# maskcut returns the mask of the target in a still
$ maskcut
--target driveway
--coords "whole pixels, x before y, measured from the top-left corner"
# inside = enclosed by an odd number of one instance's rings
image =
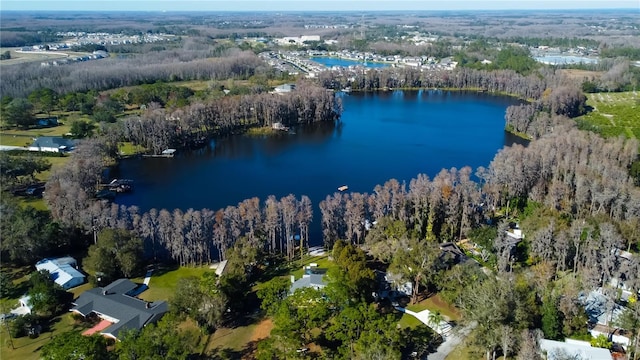
[[[455,331],[445,338],[445,341],[438,347],[436,352],[428,355],[427,358],[429,360],[444,360],[451,351],[462,342],[477,325],[477,323],[472,323],[459,331]]]

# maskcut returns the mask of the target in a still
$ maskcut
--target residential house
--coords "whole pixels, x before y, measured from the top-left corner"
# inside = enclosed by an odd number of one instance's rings
[[[276,93],[288,93],[293,91],[294,89],[295,91],[295,84],[285,84],[274,87],[274,91]]]
[[[292,294],[298,289],[305,288],[313,288],[319,290],[325,287],[328,283],[324,280],[324,276],[326,273],[326,269],[320,268],[317,267],[317,264],[313,263],[304,268],[304,273],[302,278],[295,280],[295,278],[292,274],[291,279],[292,285],[291,285],[289,293]]]
[[[439,259],[443,262],[452,264],[459,264],[464,262],[468,260],[468,258],[464,252],[460,248],[458,245],[452,242],[446,242],[448,243],[443,243],[439,245],[441,252]]]
[[[44,270],[48,271],[51,275],[52,280],[66,290],[80,285],[84,283],[86,278],[85,275],[77,270],[77,263],[75,259],[71,257],[62,257],[60,258],[50,258],[44,259],[36,263],[36,269],[39,271]]]
[[[74,307],[70,311],[86,316],[96,315],[102,320],[98,325],[97,332],[105,336],[117,339],[121,331],[133,329],[139,330],[148,324],[157,322],[168,310],[168,303],[164,301],[148,302],[137,298],[132,295],[137,294],[140,286],[127,279],[120,279],[103,288],[94,288],[86,291],[73,302]]]
[[[18,307],[11,310],[10,312],[18,316],[30,314],[32,313],[32,309],[31,298],[29,295],[25,295],[19,299],[19,305]]]
[[[408,296],[411,296],[413,292],[413,282],[403,280],[402,275],[377,270],[375,271],[378,285],[378,291],[376,295],[377,298],[382,299],[388,298],[393,301],[397,298]]]
[[[56,117],[49,117],[47,118],[43,118],[37,119],[37,125],[40,127],[53,127],[58,126],[58,118]]]
[[[61,137],[42,136],[35,139],[35,140],[28,148],[29,151],[59,152],[69,152],[75,150],[75,141]]]
[[[612,360],[613,358],[609,350],[602,348],[591,347],[588,342],[578,341],[568,339],[564,342],[544,339],[540,339],[540,347],[547,360],[573,359],[594,360]]]

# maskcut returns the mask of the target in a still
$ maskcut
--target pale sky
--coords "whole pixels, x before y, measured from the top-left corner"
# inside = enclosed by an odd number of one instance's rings
[[[50,0],[0,0],[0,10],[23,10],[70,11],[74,10],[87,11],[350,11],[417,10],[500,10],[523,9],[607,9],[626,8],[640,15],[640,0],[504,0],[340,0],[186,0]]]

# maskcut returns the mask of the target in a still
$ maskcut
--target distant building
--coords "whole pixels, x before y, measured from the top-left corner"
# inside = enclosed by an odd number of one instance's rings
[[[63,258],[44,259],[38,262],[35,267],[38,271],[45,270],[51,274],[52,280],[66,290],[80,285],[85,282],[85,276],[76,269],[77,263],[75,259],[71,257],[61,257]]]
[[[92,53],[92,54],[96,56],[98,58],[105,58],[109,57],[109,55],[106,51],[102,50],[97,50]]]
[[[151,323],[157,322],[168,310],[168,305],[166,301],[149,302],[133,297],[139,292],[140,285],[134,283],[128,279],[119,279],[103,288],[93,288],[82,293],[73,303],[74,307],[70,311],[75,312],[85,317],[95,313],[102,320],[96,327],[85,332],[86,336],[98,332],[102,335],[116,339],[122,331],[131,329],[138,330]]]
[[[293,91],[294,89],[295,91],[295,84],[284,84],[274,88],[275,93],[288,93]]]
[[[61,137],[55,137],[43,136],[35,139],[35,140],[28,148],[29,151],[59,152],[61,153],[73,151],[75,148],[75,141]]]
[[[47,117],[49,118],[45,118],[37,119],[37,125],[40,127],[51,127],[58,126],[58,118],[56,117]]]

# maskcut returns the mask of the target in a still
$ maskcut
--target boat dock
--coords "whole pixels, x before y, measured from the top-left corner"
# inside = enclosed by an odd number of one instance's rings
[[[157,157],[164,158],[173,158],[177,150],[175,149],[166,149],[160,154],[152,154],[142,155],[142,157],[147,158],[159,158]]]
[[[113,179],[110,183],[106,184],[100,184],[100,188],[103,190],[108,190],[117,193],[124,193],[132,191],[133,187],[133,180],[127,179]]]

